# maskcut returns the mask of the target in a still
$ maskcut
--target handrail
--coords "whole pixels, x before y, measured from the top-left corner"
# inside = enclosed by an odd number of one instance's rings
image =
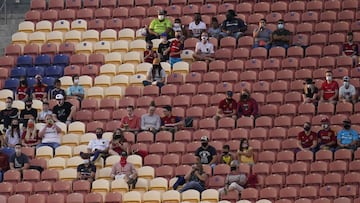
[[[8,19],[7,12],[7,0],[3,0],[2,4],[1,2],[0,10],[0,14],[4,14],[5,25],[6,23],[7,25],[7,17]]]

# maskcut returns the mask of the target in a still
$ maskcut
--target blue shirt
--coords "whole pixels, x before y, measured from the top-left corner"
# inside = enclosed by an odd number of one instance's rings
[[[357,141],[359,138],[357,131],[356,131],[352,129],[347,130],[343,129],[339,131],[337,135],[337,140],[339,140],[341,144],[345,145],[349,145],[350,144],[354,141]]]
[[[84,94],[84,89],[83,87],[79,85],[75,86],[73,86],[75,85],[71,86],[68,88],[67,95],[71,96],[75,94]]]

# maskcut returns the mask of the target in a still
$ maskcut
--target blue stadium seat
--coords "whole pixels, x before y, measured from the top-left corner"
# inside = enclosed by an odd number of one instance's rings
[[[35,85],[36,81],[37,80],[33,77],[27,77],[27,81],[28,87],[33,87]]]
[[[56,65],[52,65],[54,66],[50,66],[45,69],[45,76],[50,77],[58,78],[63,76],[64,68],[62,66]]]
[[[47,67],[51,65],[51,60],[50,56],[46,54],[44,54],[37,56],[35,59],[35,61],[34,65],[36,66],[40,66]]]
[[[26,76],[26,68],[24,67],[16,67],[12,69],[11,70],[10,77],[13,78],[27,77]]]
[[[34,66],[33,65],[33,58],[29,55],[22,55],[24,56],[19,56],[17,59],[17,66],[28,67]]]
[[[55,55],[54,58],[53,65],[59,65],[63,67],[65,67],[69,65],[69,57],[67,55],[59,54],[57,55]]]
[[[51,77],[44,77],[42,80],[42,82],[48,86],[49,88],[53,86],[55,81],[55,78]]]
[[[40,66],[34,66],[36,67],[31,67],[27,68],[27,76],[30,77],[34,77],[38,74],[42,76],[43,78],[44,74],[44,67]]]
[[[9,89],[13,91],[14,92],[16,91],[19,85],[19,79],[15,78],[10,78],[6,80],[5,79],[5,83],[4,87],[5,89]]]

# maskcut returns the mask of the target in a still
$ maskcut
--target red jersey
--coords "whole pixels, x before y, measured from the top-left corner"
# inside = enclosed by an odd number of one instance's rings
[[[35,84],[33,88],[33,92],[35,96],[36,99],[41,100],[43,99],[45,94],[46,94],[46,90],[47,86],[43,84],[40,85],[40,86],[36,84]]]
[[[316,140],[317,136],[315,132],[311,131],[309,135],[306,135],[304,131],[303,131],[298,134],[298,140],[302,142],[301,143],[302,147],[307,148],[311,147],[313,145],[313,141]]]
[[[175,116],[169,116],[165,117],[165,116],[161,118],[161,125],[172,124],[176,124],[174,123],[180,122],[180,118]]]
[[[354,54],[356,54],[357,56],[358,50],[358,45],[353,43],[350,45],[349,43],[345,43],[343,46],[343,53],[344,51],[345,55],[350,56]]]
[[[250,115],[256,116],[258,113],[258,105],[255,99],[254,99],[251,98],[246,101],[242,101],[240,100],[237,105],[237,111],[238,117],[245,116],[252,116]]]
[[[129,146],[127,142],[121,143],[118,141],[117,142],[111,141],[111,145],[113,150],[119,154],[121,154],[122,150],[123,152],[122,147],[123,147],[128,148]],[[121,148],[120,146],[121,144],[122,146]]]
[[[322,144],[327,144],[331,142],[335,142],[336,144],[337,140],[336,135],[334,131],[330,129],[328,130],[323,130],[325,129],[318,131],[318,138]]]
[[[150,53],[150,57],[149,55],[148,58],[144,59],[144,62],[150,63],[152,64],[154,59],[158,57],[157,53],[154,51],[153,50],[151,55]],[[144,57],[148,55],[149,53],[150,51],[149,50],[145,50],[144,53]]]
[[[28,94],[28,89],[27,87],[23,87],[19,86],[17,89],[17,93],[19,101],[20,100],[24,100]]]
[[[25,130],[22,135],[22,138],[26,144],[32,144],[36,143],[39,139],[38,134],[38,130],[35,135],[31,135],[33,134],[31,132],[29,139],[24,138],[26,137],[26,133],[27,131]]]
[[[237,107],[237,104],[235,100],[233,99],[232,98],[229,102],[227,101],[229,100],[225,99],[221,101],[220,102],[218,108],[222,110],[223,114],[231,114],[236,111]]]
[[[180,53],[178,54],[172,54],[176,52],[180,52],[183,48],[183,44],[178,40],[176,39],[172,41],[170,45],[170,57],[175,58],[180,58]]]
[[[126,116],[122,118],[122,121],[120,125],[120,128],[124,128],[124,124],[128,124],[128,128],[130,129],[134,129],[136,130],[140,129],[140,118],[134,115],[133,118],[130,119],[129,116]]]
[[[321,88],[324,91],[323,96],[324,100],[327,100],[335,95],[335,91],[339,89],[339,86],[337,82],[335,81],[331,81],[333,82],[329,83],[326,81],[322,83]]]

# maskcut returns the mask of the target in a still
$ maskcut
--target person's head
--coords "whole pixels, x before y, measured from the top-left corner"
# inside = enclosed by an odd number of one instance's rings
[[[20,156],[22,152],[21,148],[22,150],[22,145],[19,143],[15,145],[15,152],[17,156]]]
[[[174,21],[173,26],[175,28],[181,28],[181,19],[180,18],[176,18]]]
[[[159,21],[164,21],[165,20],[166,12],[165,10],[160,10],[159,9],[158,16]]]
[[[207,42],[209,37],[208,38],[208,33],[206,32],[202,32],[201,35],[201,39],[205,44]]]
[[[87,156],[84,160],[83,158],[83,162],[85,166],[89,166],[91,162],[90,159],[90,155],[88,158]]]
[[[126,109],[129,117],[132,117],[134,112],[134,106],[127,106],[127,108]]]
[[[194,169],[201,172],[203,171],[203,167],[201,163],[202,162],[197,162],[193,165],[193,169]]]
[[[233,10],[231,9],[227,11],[226,15],[226,19],[230,20],[234,18],[236,16],[237,16],[236,12]]]
[[[28,85],[27,84],[27,80],[25,79],[21,80],[20,81],[20,86],[23,87],[27,87]]]
[[[313,82],[312,78],[307,78],[304,83],[305,87],[308,88],[312,88],[310,87],[314,86],[314,82]]]
[[[60,89],[61,87],[61,81],[58,79],[56,79],[54,83],[54,87]]]
[[[343,125],[344,129],[349,130],[351,127],[351,120],[350,119],[346,119],[343,121]]]
[[[194,20],[195,24],[199,24],[201,21],[201,17],[200,13],[195,13],[194,16]]]
[[[326,117],[325,117],[321,119],[321,127],[325,130],[329,129],[329,126],[330,122],[328,118]]]
[[[246,89],[245,89],[241,91],[241,96],[240,97],[241,101],[245,101],[249,100],[250,96],[250,91]]]
[[[242,151],[249,148],[249,144],[247,139],[241,139],[240,144],[240,151]]]
[[[148,112],[150,116],[154,115],[156,108],[155,106],[151,105],[150,107],[149,105]]]
[[[230,146],[228,145],[223,145],[223,153],[224,155],[228,155],[230,150]]]
[[[37,82],[37,84],[41,84],[42,82],[42,76],[38,74],[35,76],[35,78]]]
[[[125,160],[128,156],[128,155],[126,151],[122,151],[121,154],[121,158],[125,158]]]
[[[147,44],[147,48],[148,50],[152,50],[153,46],[153,45],[152,41],[148,41]]]
[[[231,91],[227,91],[226,94],[226,99],[230,101],[231,101],[233,96],[233,92]]]
[[[33,103],[31,98],[28,98],[25,102],[25,104],[26,108],[30,109],[31,108]]]
[[[48,111],[49,109],[49,103],[46,101],[44,101],[42,105],[43,112],[44,111]]]
[[[212,17],[211,22],[211,26],[214,28],[218,28],[219,26],[219,25],[218,21],[216,17]]]
[[[208,142],[209,140],[207,136],[202,136],[200,140],[201,140],[201,145],[203,148],[207,148],[208,146]]]
[[[303,126],[304,131],[306,132],[310,132],[311,128],[311,123],[309,122],[305,122]]]
[[[277,28],[280,29],[284,29],[285,24],[283,19],[279,19],[281,20],[278,20]]]
[[[259,27],[265,27],[266,25],[266,20],[267,19],[264,18],[260,19],[259,23]]]
[[[234,161],[231,161],[230,166],[231,171],[236,171],[238,168],[238,162],[236,160],[232,160]]]
[[[343,79],[343,83],[346,88],[348,88],[350,85],[350,77],[348,76],[344,76]]]
[[[54,122],[51,114],[47,114],[45,117],[45,121],[47,125],[52,126],[52,125]]]
[[[55,98],[60,106],[64,104],[64,96],[61,94],[57,94],[55,97]]]
[[[5,102],[6,104],[6,108],[9,109],[12,107],[13,99],[12,97],[7,97]]]
[[[333,75],[331,71],[326,71],[325,75],[326,79],[327,82],[331,82],[332,81],[332,77]]]
[[[103,135],[103,129],[101,128],[96,128],[95,132],[97,139],[101,139]]]
[[[163,110],[164,116],[168,117],[166,116],[171,116],[172,107],[169,105],[167,105],[163,107]]]
[[[33,129],[35,127],[35,123],[34,119],[30,118],[27,123],[27,128],[29,129]]]
[[[19,127],[19,120],[15,118],[15,120],[14,118],[11,122],[11,125],[12,129],[18,129]]]
[[[160,35],[161,42],[166,43],[167,41],[167,36],[168,38],[167,33],[166,34],[165,32]]]
[[[175,38],[179,40],[180,40],[182,36],[182,32],[180,31],[176,31],[175,34]]]
[[[347,35],[347,40],[348,42],[352,42],[353,40],[353,33],[352,32],[348,32]]]
[[[72,76],[73,83],[76,85],[80,84],[79,83],[79,75],[76,74]]]
[[[113,134],[113,140],[117,140],[122,139],[123,135],[122,132],[120,128],[119,128],[115,129],[115,130]]]

